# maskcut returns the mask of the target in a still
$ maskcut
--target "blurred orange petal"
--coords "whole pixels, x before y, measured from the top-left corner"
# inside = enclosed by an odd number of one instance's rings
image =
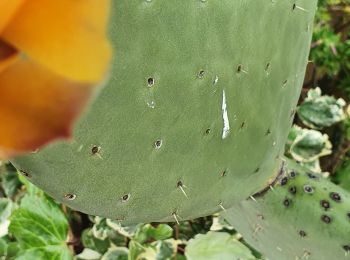
[[[0,34],[6,26],[7,24],[16,12],[20,6],[24,3],[25,0],[0,0]]]
[[[2,37],[17,48],[24,52],[30,58],[61,75],[74,81],[96,82],[100,80],[108,68],[111,55],[111,50],[107,36],[107,29],[111,0],[32,0],[24,3],[2,33]]]
[[[35,64],[27,60],[18,60],[17,62],[8,67],[0,73],[0,117],[1,121],[0,136],[0,157],[6,157],[13,156],[22,152],[32,151],[54,139],[61,138],[69,138],[72,130],[72,125],[77,117],[82,111],[92,92],[93,87],[67,80],[60,76],[51,72],[42,66]]]
[[[0,39],[0,73],[9,66],[17,60],[19,56],[17,50]]]

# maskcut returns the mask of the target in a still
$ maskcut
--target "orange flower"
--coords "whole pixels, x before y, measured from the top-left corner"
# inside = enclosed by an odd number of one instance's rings
[[[57,138],[70,138],[72,130],[72,125],[83,109],[97,84],[103,79],[108,68],[111,55],[111,49],[106,34],[111,0],[0,0],[0,118],[1,122],[0,131],[0,158],[6,157],[33,150]]]

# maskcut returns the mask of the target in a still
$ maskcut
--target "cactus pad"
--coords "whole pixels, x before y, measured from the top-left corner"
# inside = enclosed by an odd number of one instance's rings
[[[318,175],[305,171],[294,163],[289,161],[288,166],[289,170],[281,177],[276,185],[264,194],[245,201],[226,212],[225,217],[243,236],[247,242],[263,253],[270,259],[318,259],[348,259],[350,252],[350,194],[346,191]]]
[[[13,160],[16,167],[34,183],[56,199],[82,212],[117,219],[126,223],[157,221],[180,221],[210,214],[230,206],[259,190],[277,173],[280,166],[280,157],[288,133],[304,76],[308,55],[316,0],[258,0],[222,0],[218,1],[194,0],[163,1],[153,0],[121,0],[113,2],[110,24],[110,37],[116,51],[109,79],[76,127],[72,142],[57,142],[36,153]]]

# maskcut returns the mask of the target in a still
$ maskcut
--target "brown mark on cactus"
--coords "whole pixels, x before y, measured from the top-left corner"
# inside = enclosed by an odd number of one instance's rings
[[[154,145],[155,149],[160,149],[162,145],[162,140],[158,139],[160,140],[156,140],[154,143]]]
[[[67,200],[71,200],[69,201],[75,200],[77,196],[75,196],[77,195],[72,193],[68,193],[64,195],[64,198]]]
[[[340,202],[341,200],[341,195],[340,197],[339,193],[333,192],[330,193],[330,197],[333,201]]]
[[[327,224],[330,224],[332,220],[330,216],[326,215],[322,215],[321,218],[322,221]]]
[[[184,189],[185,187],[186,189],[186,187],[180,179],[179,181],[178,181],[176,186],[179,188],[186,198],[188,198],[188,196]]]
[[[98,154],[99,152],[100,154],[101,147],[96,145],[94,145],[91,149],[91,153],[94,155]]]
[[[286,198],[283,202],[283,204],[285,207],[289,207],[292,201],[290,199]]]
[[[303,230],[299,230],[298,235],[299,233],[300,237],[306,237],[307,235],[305,231]]]
[[[243,121],[240,126],[240,130],[244,128],[246,123],[244,122],[246,121]]]
[[[304,185],[304,192],[309,194],[313,194],[314,193],[314,189],[309,185]]]
[[[318,177],[312,173],[308,172],[310,173],[307,173],[307,176],[311,179],[318,179]]]
[[[203,79],[205,75],[205,71],[204,70],[200,70],[198,73],[198,75],[197,75],[199,79]]]
[[[283,186],[287,184],[288,182],[288,178],[287,177],[283,177],[280,182],[280,185]]]
[[[350,253],[350,243],[349,245],[345,245],[341,247],[345,250],[346,253]]]
[[[19,170],[20,173],[24,176],[28,178],[31,178],[31,174],[26,171],[22,170]]]
[[[220,175],[221,177],[225,177],[227,174],[227,170],[223,170]]]
[[[325,209],[326,210],[328,210],[330,208],[330,204],[329,201],[325,200],[321,200],[320,203],[321,207]]]
[[[296,195],[297,188],[294,186],[290,186],[288,190],[289,192],[290,193],[294,195],[295,193]]]
[[[290,175],[291,178],[295,178],[297,174],[296,173],[294,170],[292,171],[291,171],[289,175]]]
[[[153,87],[155,83],[155,79],[153,77],[149,77],[147,80],[148,87]]]
[[[129,200],[131,196],[130,192],[129,194],[126,194],[122,196],[121,201],[125,203],[125,202],[129,201]]]

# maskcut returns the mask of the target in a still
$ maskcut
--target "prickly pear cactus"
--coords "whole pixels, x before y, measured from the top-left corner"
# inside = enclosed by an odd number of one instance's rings
[[[115,57],[109,79],[75,129],[73,142],[57,142],[34,154],[12,161],[23,174],[57,200],[85,213],[117,219],[126,223],[157,221],[180,221],[210,214],[231,206],[264,187],[277,173],[281,163],[279,159],[289,130],[302,83],[306,66],[316,0],[222,0],[218,1],[192,0],[163,1],[157,0],[119,0],[114,2],[110,22],[110,37],[115,47]]]
[[[226,211],[225,215],[228,221],[235,226],[244,237],[247,242],[263,253],[270,259],[316,259],[347,259],[350,252],[350,228],[349,224],[350,218],[350,194],[346,191],[328,181],[321,176],[306,171],[291,161],[288,161],[287,170],[280,175],[275,185],[261,193],[246,200]]]

